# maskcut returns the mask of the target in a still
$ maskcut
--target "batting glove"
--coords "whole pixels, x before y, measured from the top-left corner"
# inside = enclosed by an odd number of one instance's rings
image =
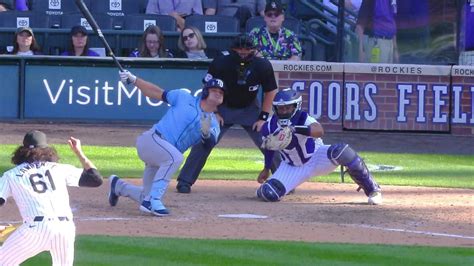
[[[137,77],[130,72],[131,71],[125,70],[123,71],[119,71],[119,75],[121,80],[121,82],[125,85],[132,83],[130,84],[135,84]]]
[[[202,113],[201,116],[200,120],[201,126],[201,133],[202,137],[206,139],[210,137],[211,119],[211,114]]]

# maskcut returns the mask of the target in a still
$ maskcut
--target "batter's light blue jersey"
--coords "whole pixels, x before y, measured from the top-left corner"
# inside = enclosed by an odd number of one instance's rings
[[[201,114],[204,113],[200,106],[201,97],[195,97],[183,90],[178,89],[176,90],[165,91],[163,95],[163,100],[169,104],[170,104],[170,108],[158,123],[157,123],[152,127],[160,132],[163,139],[170,143],[180,151],[183,153],[190,147],[200,142],[201,140],[201,126],[200,122]],[[206,113],[211,116],[211,135],[217,143],[217,138],[220,133],[220,128],[218,122],[214,113]]]

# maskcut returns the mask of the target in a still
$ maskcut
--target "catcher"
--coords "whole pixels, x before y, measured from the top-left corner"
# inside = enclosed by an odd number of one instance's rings
[[[330,145],[324,145],[321,138],[324,133],[322,126],[306,112],[301,110],[302,98],[299,93],[290,89],[285,89],[278,92],[273,101],[274,115],[263,125],[261,133],[263,138],[262,147],[265,151],[265,165],[258,177],[257,181],[262,184],[256,191],[257,197],[265,201],[273,202],[278,201],[289,192],[305,181],[314,176],[319,176],[328,174],[335,170],[339,165],[345,166],[350,176],[359,187],[363,189],[368,198],[368,204],[382,204],[382,194],[380,188],[371,175],[362,159],[348,144],[342,143]],[[269,178],[272,159],[277,151],[282,157],[282,163],[274,174]]]
[[[73,265],[74,255],[75,229],[72,212],[70,207],[67,186],[94,187],[100,186],[104,180],[94,165],[83,153],[80,140],[72,137],[68,141],[70,147],[82,165],[82,169],[71,165],[58,163],[59,158],[56,150],[47,144],[46,135],[40,131],[34,130],[27,133],[24,138],[23,144],[16,149],[11,160],[17,166],[0,176],[0,206],[4,205],[10,196],[14,199],[24,222],[8,237],[0,248],[0,265],[17,265],[43,251],[50,251],[53,265]],[[11,228],[1,234],[7,233],[13,228]]]

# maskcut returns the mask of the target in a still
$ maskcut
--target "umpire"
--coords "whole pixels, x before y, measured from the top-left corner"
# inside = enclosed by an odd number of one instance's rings
[[[235,40],[230,51],[214,59],[211,63],[204,81],[216,78],[223,80],[226,87],[225,95],[223,104],[219,106],[219,114],[222,118],[221,124],[221,133],[218,140],[219,141],[228,129],[235,124],[240,125],[252,139],[259,149],[262,140],[259,132],[263,124],[267,119],[272,108],[272,101],[278,90],[273,69],[271,63],[266,59],[255,56],[256,49],[251,39],[244,35],[238,35]],[[194,145],[178,177],[177,191],[180,193],[191,193],[191,187],[196,181],[206,161],[214,146],[206,148],[203,144]],[[281,159],[276,155],[272,167],[272,173],[277,168]],[[258,101],[257,96],[260,86],[263,90],[263,105]]]

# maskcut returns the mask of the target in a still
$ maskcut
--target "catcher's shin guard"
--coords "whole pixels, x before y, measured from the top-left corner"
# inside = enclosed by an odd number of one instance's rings
[[[347,144],[343,143],[338,143],[330,146],[327,152],[328,157],[335,165],[339,164],[345,166],[347,169],[347,171],[355,183],[359,185],[364,191],[368,197],[372,192],[376,191],[380,191],[380,188],[373,178],[364,162],[360,156]]]
[[[265,201],[270,202],[275,202],[280,200],[282,196],[286,195],[286,190],[284,186],[279,180],[275,179],[269,179],[257,189],[256,194],[257,192],[257,197]]]

